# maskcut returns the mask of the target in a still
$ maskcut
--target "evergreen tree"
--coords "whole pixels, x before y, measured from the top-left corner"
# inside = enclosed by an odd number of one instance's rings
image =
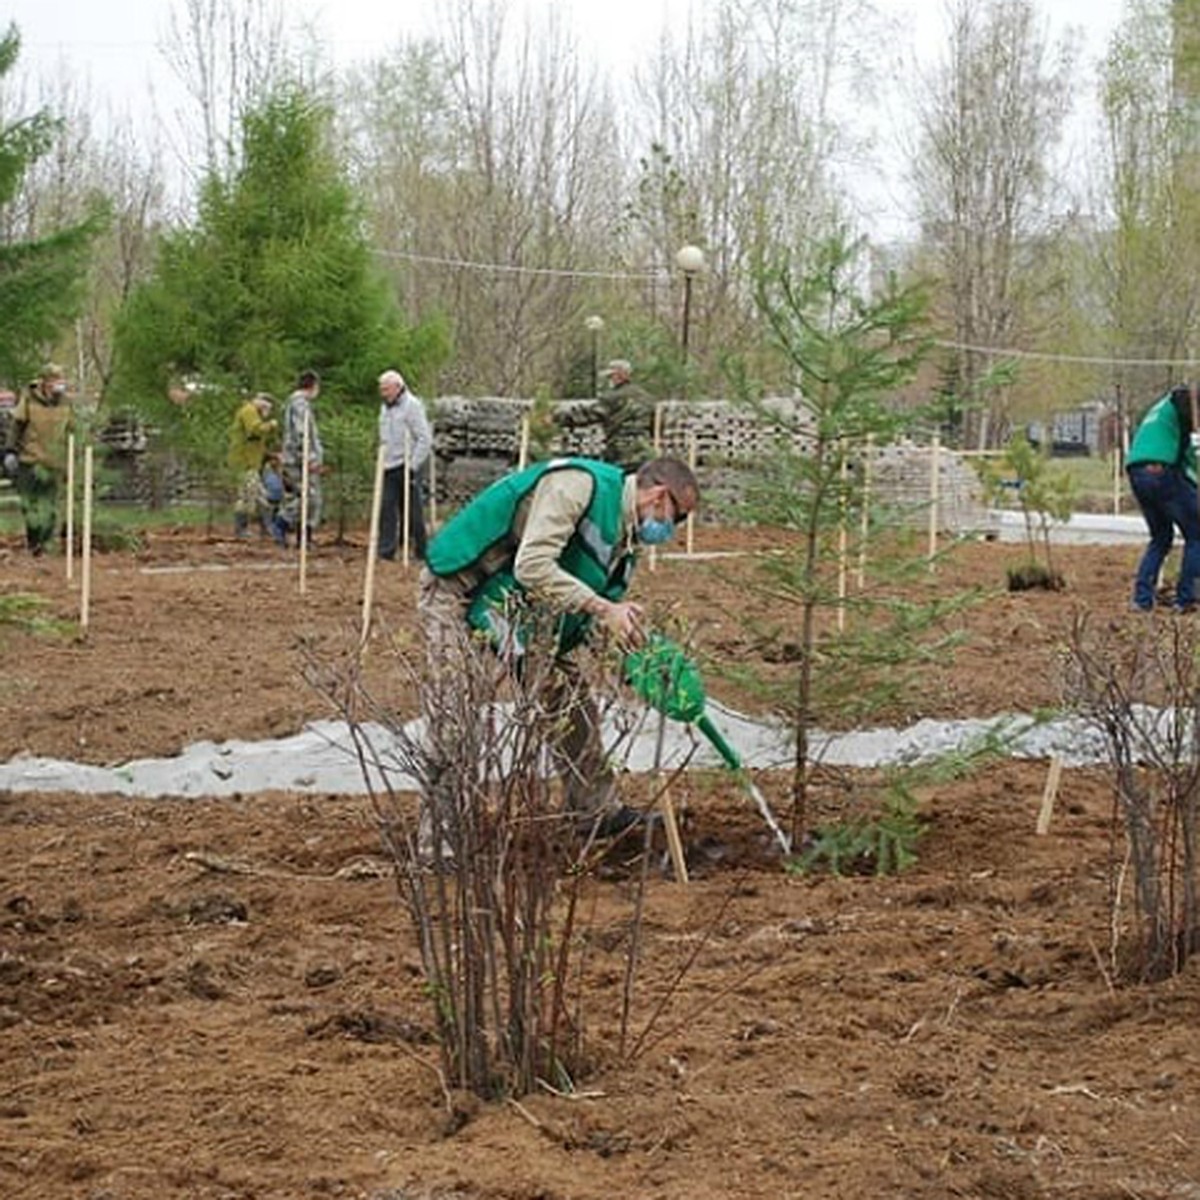
[[[792,841],[796,846],[808,831],[810,768],[816,749],[810,736],[818,724],[868,724],[904,686],[906,669],[944,644],[938,621],[965,600],[964,596],[913,603],[899,584],[915,569],[928,569],[871,496],[864,468],[872,446],[891,443],[907,423],[892,400],[912,377],[929,347],[924,334],[926,303],[921,288],[899,288],[893,279],[867,295],[862,288],[861,247],[838,232],[811,249],[811,266],[797,277],[787,260],[764,266],[756,276],[758,306],[799,392],[794,406],[757,402],[758,417],[780,434],[772,452],[757,456],[741,515],[785,532],[780,552],[764,557],[746,582],[747,589],[768,601],[761,619],[744,618],[766,660],[790,664],[780,673],[747,668],[746,678],[793,730]],[[842,590],[844,566],[864,552],[869,538],[871,586]]]
[[[18,222],[12,209],[29,168],[50,149],[63,124],[44,109],[9,123],[0,123],[0,378],[16,383],[29,375],[61,330],[79,311],[91,242],[106,224],[106,205],[98,198],[90,203],[85,220],[31,236],[17,237]],[[11,25],[0,40],[0,85],[16,64],[21,43],[16,26]]]
[[[378,372],[399,365],[416,386],[431,374],[448,348],[444,328],[436,322],[411,331],[403,326],[385,278],[373,263],[359,204],[331,147],[329,107],[299,86],[289,85],[270,96],[243,121],[240,165],[228,179],[212,175],[203,186],[196,224],[164,237],[155,272],[128,300],[118,318],[115,339],[115,378],[118,390],[199,461],[218,444],[239,394],[263,389],[285,396],[300,369],[315,368],[322,375],[323,413],[349,397],[371,402],[355,410],[364,425],[373,418]],[[214,406],[220,417],[211,422],[182,420],[182,408]],[[200,429],[207,448],[191,443],[188,428]],[[200,383],[185,394],[178,385]]]

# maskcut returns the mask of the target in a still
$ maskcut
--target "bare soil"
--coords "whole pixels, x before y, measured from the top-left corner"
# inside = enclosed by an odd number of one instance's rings
[[[1198,1200],[1200,1181],[1200,964],[1155,987],[1115,984],[1108,899],[1115,840],[1110,789],[1101,770],[1065,771],[1049,836],[1034,833],[1047,765],[1012,761],[920,793],[925,834],[916,867],[900,877],[795,877],[780,870],[752,805],[719,773],[696,774],[684,787],[695,873],[688,886],[651,875],[632,1028],[644,1029],[684,959],[701,949],[635,1057],[619,1057],[617,1030],[634,879],[589,880],[594,945],[585,995],[595,1067],[571,1097],[546,1092],[509,1103],[471,1104],[441,1088],[416,947],[362,798],[275,794],[183,801],[0,792],[0,1196],[6,1200],[273,1200],[448,1197],[522,1200],[943,1197]],[[317,546],[300,596],[296,569],[271,546],[156,534],[137,554],[101,555],[93,565],[87,637],[0,630],[0,762],[24,753],[104,763],[175,753],[193,740],[286,736],[329,708],[299,677],[306,657],[343,647],[361,626],[362,548]],[[1058,702],[1060,658],[1074,611],[1123,622],[1137,547],[1061,549],[1066,591],[1007,593],[1003,571],[1022,549],[980,543],[958,548],[918,590],[987,589],[989,597],[954,619],[965,642],[924,669],[890,715],[895,721],[1027,711]],[[663,557],[634,583],[642,599],[690,618],[699,644],[733,661],[757,652],[739,619],[754,607],[744,559]],[[79,580],[66,582],[61,558],[32,563],[12,540],[0,547],[0,594],[37,592],[63,621],[79,616]],[[410,635],[416,570],[385,564],[378,577],[379,637]],[[766,548],[769,537],[700,528],[698,551]],[[381,655],[367,655],[372,687],[402,707],[412,701]],[[787,781],[763,781],[779,797]]]

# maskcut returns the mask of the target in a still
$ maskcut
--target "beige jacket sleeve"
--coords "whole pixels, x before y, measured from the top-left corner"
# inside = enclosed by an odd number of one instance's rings
[[[560,611],[579,612],[596,595],[590,588],[561,568],[558,560],[591,502],[593,481],[588,471],[568,468],[549,472],[538,484],[531,496],[514,564],[514,576],[530,594]]]

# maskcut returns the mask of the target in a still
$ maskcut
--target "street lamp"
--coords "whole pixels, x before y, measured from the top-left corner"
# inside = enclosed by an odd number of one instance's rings
[[[589,315],[584,322],[585,327],[591,335],[591,389],[593,399],[598,395],[598,351],[599,335],[604,327],[604,319],[598,315]]]
[[[703,251],[695,245],[689,244],[682,247],[676,255],[676,263],[684,277],[684,297],[682,319],[682,331],[681,342],[682,356],[685,366],[688,358],[691,297],[692,284],[694,276],[703,269],[705,261]]]

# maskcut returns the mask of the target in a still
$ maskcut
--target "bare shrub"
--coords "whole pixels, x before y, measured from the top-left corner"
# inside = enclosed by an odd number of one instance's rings
[[[346,717],[359,755],[385,848],[395,864],[399,892],[416,932],[437,1029],[445,1085],[487,1097],[523,1095],[543,1082],[567,1091],[588,1067],[584,975],[589,945],[580,911],[600,859],[619,856],[642,865],[630,912],[629,962],[621,1004],[620,1053],[626,1047],[652,825],[634,826],[618,844],[597,841],[592,821],[565,810],[553,756],[563,734],[564,710],[579,698],[570,690],[588,686],[610,733],[608,752],[615,758],[626,750],[642,714],[621,706],[613,660],[601,654],[576,654],[578,673],[566,676],[555,665],[553,630],[528,630],[519,670],[469,642],[465,627],[461,646],[450,648],[454,668],[429,671],[412,650],[392,644],[389,658],[419,694],[420,721],[407,722],[373,697],[362,679],[362,656],[356,649],[341,666],[310,667],[310,679]]]
[[[1113,965],[1117,976],[1155,981],[1177,973],[1197,946],[1197,824],[1200,772],[1197,719],[1200,702],[1200,633],[1192,619],[1142,615],[1096,627],[1080,612],[1073,620],[1068,657],[1068,701],[1102,733],[1108,749],[1115,791],[1115,812],[1123,821],[1127,854],[1112,863]],[[1122,883],[1128,867],[1132,869],[1135,913],[1132,945],[1123,953],[1120,939],[1126,924]]]

